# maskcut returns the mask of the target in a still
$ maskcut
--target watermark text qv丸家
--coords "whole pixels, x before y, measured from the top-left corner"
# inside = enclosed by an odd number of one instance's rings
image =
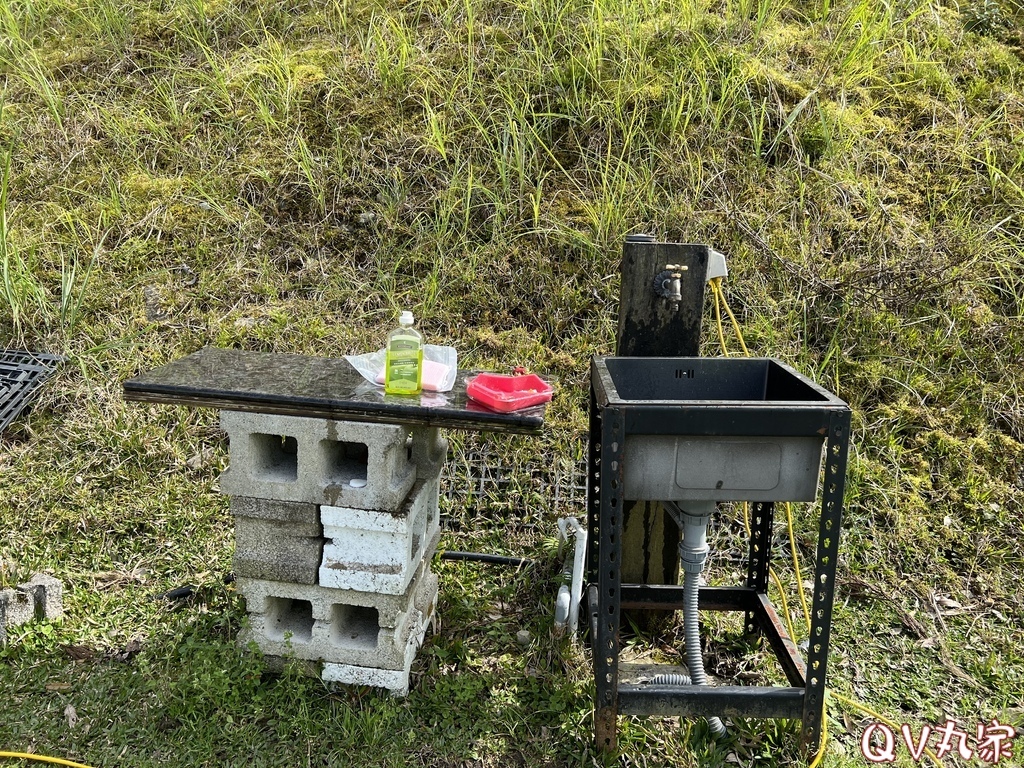
[[[925,724],[916,735],[908,724],[902,724],[898,733],[886,724],[878,722],[869,724],[862,734],[861,749],[863,756],[871,763],[894,763],[901,741],[914,760],[920,761],[929,747],[940,760],[948,755],[968,760],[975,758],[985,763],[995,764],[1013,757],[1012,744],[1017,732],[1013,726],[994,720],[979,723],[971,734],[950,719],[940,726],[934,727]]]

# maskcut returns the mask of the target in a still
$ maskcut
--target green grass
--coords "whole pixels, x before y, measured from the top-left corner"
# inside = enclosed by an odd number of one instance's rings
[[[831,676],[832,686],[917,729],[953,717],[969,730],[994,717],[1022,725],[1024,413],[1019,379],[1024,361],[1024,44],[1019,6],[994,0],[956,6],[935,1],[453,0],[231,3],[220,0],[0,0],[0,341],[68,355],[69,363],[0,444],[0,574],[7,585],[46,569],[67,585],[65,620],[16,630],[0,654],[0,750],[34,750],[100,765],[603,765],[591,746],[593,686],[586,649],[549,635],[558,561],[549,550],[557,515],[581,510],[552,499],[542,473],[569,473],[584,450],[588,357],[614,349],[620,243],[630,231],[713,245],[729,255],[728,294],[753,352],[782,358],[848,399],[855,414]],[[411,697],[397,702],[369,691],[333,691],[293,670],[277,677],[234,643],[245,609],[222,577],[231,567],[231,518],[214,484],[227,459],[214,414],[123,403],[120,381],[207,344],[335,356],[378,347],[400,308],[411,308],[430,341],[457,345],[464,366],[502,370],[521,363],[561,381],[542,438],[472,438],[455,435],[443,547],[527,554],[540,564],[516,576],[479,566],[439,562],[441,626],[419,653]],[[623,765],[799,765],[796,723],[735,722],[728,742],[715,746],[701,722],[621,719]],[[723,680],[780,680],[765,650],[743,644],[730,618],[707,617],[709,670]],[[861,712],[834,707],[826,766],[860,766]],[[510,467],[508,484],[459,493],[464,458],[486,447]],[[677,630],[630,644],[630,653],[678,658]],[[807,567],[814,542],[813,510],[797,509],[797,544]],[[201,586],[197,597],[171,611],[153,596],[185,582]],[[718,354],[710,306],[706,311],[705,353]],[[794,579],[780,550],[779,571],[797,606]],[[534,637],[528,649],[514,641],[522,627]]]

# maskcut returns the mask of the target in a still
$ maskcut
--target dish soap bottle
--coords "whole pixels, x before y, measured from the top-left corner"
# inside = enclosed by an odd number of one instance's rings
[[[385,362],[385,392],[389,394],[412,395],[421,393],[423,350],[422,335],[413,328],[414,318],[411,311],[403,311],[399,320],[399,327],[389,334]]]

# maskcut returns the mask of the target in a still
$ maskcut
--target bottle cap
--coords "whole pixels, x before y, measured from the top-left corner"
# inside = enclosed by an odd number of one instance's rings
[[[400,316],[399,321],[400,325],[412,325],[414,322],[414,317],[412,311],[403,311]]]

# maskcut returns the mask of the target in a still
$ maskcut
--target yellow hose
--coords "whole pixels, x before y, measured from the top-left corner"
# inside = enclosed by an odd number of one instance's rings
[[[721,284],[722,278],[713,278],[710,283],[715,300],[715,313],[719,340],[723,350],[723,354],[727,356],[723,324],[719,307],[719,300],[724,307],[732,324],[744,354],[749,357],[749,352],[745,344],[740,327],[725,297]],[[802,581],[795,541],[791,505],[786,503],[787,526],[794,569],[800,601],[809,632],[811,624],[811,618]],[[838,700],[897,731],[901,728],[892,721],[863,704],[826,689],[826,695],[834,696]],[[819,768],[826,751],[828,739],[827,724],[827,705],[822,718],[821,742],[819,749],[808,768]],[[786,600],[781,583],[774,571],[769,571],[781,596],[784,614],[791,637],[796,642]],[[938,768],[943,768],[943,764],[929,747],[924,752]],[[743,508],[745,526],[748,538],[750,534],[749,514],[745,502]]]
[[[19,759],[42,762],[76,768],[90,768],[90,766],[85,765],[60,758],[28,753],[24,753],[0,751],[0,758]]]
[[[714,279],[710,283],[714,300],[714,307],[718,334],[723,356],[729,356],[725,340],[724,331],[720,309],[720,301],[724,300],[724,296],[721,293],[720,289],[717,285]]]
[[[781,603],[784,617],[791,641],[796,645],[797,639],[792,622],[788,606],[788,602],[781,581],[773,569],[769,567],[769,574],[775,584],[780,596]]]
[[[745,356],[750,356],[749,352],[746,346],[738,323],[725,297],[724,292],[721,287],[721,277],[712,279],[712,282],[716,283],[717,294],[721,297],[722,303],[726,310],[735,331],[741,347]]]
[[[901,726],[865,705],[836,693],[830,691],[830,694],[843,703],[883,723],[895,732],[901,731]],[[944,768],[944,765],[931,749],[926,747],[924,751],[927,756],[931,759],[938,768]]]
[[[818,768],[822,761],[826,753],[828,738],[827,723],[828,719],[827,712],[827,697],[826,700],[826,705],[823,709],[822,718],[821,741],[818,751],[808,768]]]
[[[793,519],[791,504],[786,502],[785,507],[787,522],[787,526],[796,581],[798,586],[798,593],[806,623],[808,634],[810,634],[811,628],[811,618],[802,582],[802,578],[795,541]]]

